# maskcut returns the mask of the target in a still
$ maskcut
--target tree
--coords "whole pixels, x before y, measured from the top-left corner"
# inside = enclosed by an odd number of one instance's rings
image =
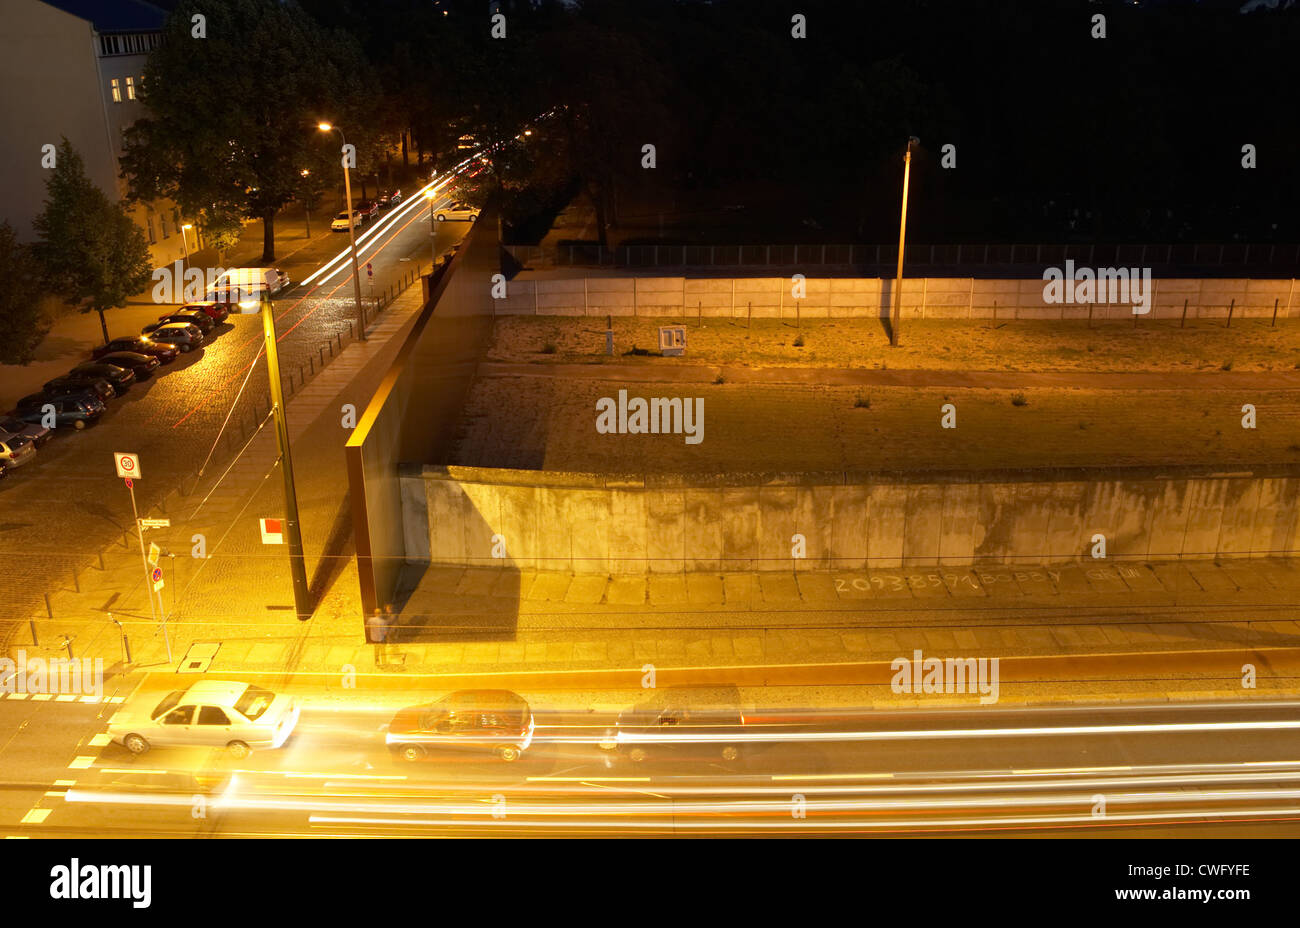
[[[0,330],[6,334],[0,342],[0,363],[26,365],[32,360],[36,348],[51,328],[51,319],[39,308],[43,292],[38,272],[38,265],[29,247],[19,244],[9,222],[0,223]]]
[[[64,137],[57,153],[55,170],[47,182],[47,197],[43,211],[32,222],[39,239],[33,247],[49,288],[85,312],[97,311],[105,342],[110,340],[104,314],[105,310],[124,305],[130,296],[144,289],[151,279],[149,250],[144,236],[121,205],[113,202],[87,178],[82,159]]]
[[[141,96],[149,115],[128,128],[121,165],[133,199],[170,198],[189,215],[219,217],[227,226],[229,214],[262,221],[264,230],[263,263],[275,261],[274,216],[300,188],[301,169],[340,165],[337,143],[326,145],[315,125],[323,120],[343,125],[350,143],[363,153],[371,139],[361,114],[369,77],[364,59],[353,41],[341,32],[326,32],[296,4],[261,0],[228,0],[215,6],[184,0],[168,19],[162,44],[148,57]],[[206,16],[206,36],[194,37],[191,17],[198,12]]]

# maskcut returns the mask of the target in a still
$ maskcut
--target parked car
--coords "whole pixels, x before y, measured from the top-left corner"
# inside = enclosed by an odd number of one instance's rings
[[[372,218],[378,215],[379,210],[379,206],[377,202],[372,200],[363,200],[356,208],[354,212],[358,213],[365,218]]]
[[[52,436],[52,430],[38,423],[34,424],[15,416],[0,416],[0,432],[4,432],[20,434],[32,440],[38,449],[44,446]]]
[[[159,321],[164,323],[173,322],[187,322],[199,328],[205,338],[211,334],[216,324],[205,312],[194,310],[177,310],[160,316]]]
[[[389,724],[385,739],[391,751],[406,761],[417,761],[440,749],[463,750],[494,754],[503,761],[516,761],[532,742],[535,724],[533,715],[527,702],[517,694],[507,690],[463,690],[455,692],[429,705],[409,707],[400,710]]]
[[[291,697],[248,683],[205,680],[168,694],[158,701],[156,692],[129,699],[111,718],[108,731],[111,740],[124,746],[134,754],[142,754],[154,746],[218,746],[228,748],[234,757],[243,757],[256,748],[280,748],[295,729],[301,710]]]
[[[102,397],[91,391],[53,396],[43,393],[33,394],[19,400],[15,412],[16,417],[26,422],[43,426],[47,406],[51,406],[55,416],[54,423],[57,428],[70,427],[79,430],[97,422],[107,409]]]
[[[606,733],[599,745],[605,751],[617,751],[634,763],[640,763],[653,756],[662,758],[737,761],[743,751],[745,718],[739,703],[739,691],[733,686],[715,687],[669,687],[656,689],[649,699],[621,712],[614,728]]]
[[[229,315],[228,305],[218,301],[204,301],[200,302],[188,303],[179,308],[178,312],[201,312],[210,318],[214,323],[219,324],[225,321]]]
[[[100,376],[87,374],[74,374],[70,373],[45,383],[43,390],[45,395],[52,397],[62,396],[84,392],[88,390],[94,393],[102,400],[114,398],[117,394],[111,383]]]
[[[331,224],[331,231],[347,231],[349,227],[349,217],[348,212],[344,211],[337,214]],[[352,227],[355,228],[361,224],[362,218],[359,212],[352,213]]]
[[[172,363],[179,355],[180,349],[175,344],[157,340],[144,336],[135,336],[114,339],[105,345],[95,348],[92,353],[94,358],[99,359],[116,352],[129,352],[147,355],[156,358],[162,364]]]
[[[37,452],[35,442],[24,435],[12,433],[0,433],[0,460],[10,469],[24,465],[34,460]]]
[[[467,220],[471,222],[476,221],[478,217],[478,209],[462,202],[456,202],[435,212],[435,219],[440,222],[450,220]]]
[[[205,338],[198,326],[191,324],[187,321],[155,323],[144,327],[143,334],[151,336],[155,340],[173,344],[183,353],[188,352],[203,345]]]
[[[132,368],[126,367],[100,360],[101,361],[88,361],[77,365],[70,371],[68,375],[85,375],[101,377],[109,382],[118,396],[124,395],[136,381],[136,376]]]
[[[104,363],[130,370],[134,374],[137,381],[149,379],[160,365],[160,360],[147,354],[125,351],[104,354],[100,360]]]
[[[403,196],[401,190],[397,189],[390,192],[383,193],[379,198],[378,203],[381,208],[388,208],[398,205],[402,200]]]

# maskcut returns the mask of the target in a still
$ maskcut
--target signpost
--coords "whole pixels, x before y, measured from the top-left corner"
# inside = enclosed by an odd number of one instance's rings
[[[139,477],[141,472],[139,457],[133,453],[114,452],[114,458],[117,477],[123,478],[126,486],[130,493],[133,515],[137,530],[143,566],[146,576],[150,578],[152,589],[146,589],[151,611],[154,621],[158,622],[161,609],[161,601],[155,608],[154,593],[161,589],[161,570],[155,566],[151,573],[149,557],[146,552],[143,532],[144,528],[139,516],[134,494],[134,479]],[[161,623],[169,665],[173,659],[165,618]],[[159,574],[154,578],[153,573]]]

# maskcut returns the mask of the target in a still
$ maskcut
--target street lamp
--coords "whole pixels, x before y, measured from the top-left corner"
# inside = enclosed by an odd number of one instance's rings
[[[436,230],[434,210],[434,202],[437,197],[433,189],[425,192],[425,198],[429,201],[429,207],[431,243],[431,274],[436,263],[437,252],[436,254]]]
[[[341,159],[345,182],[345,193],[347,204],[348,229],[353,273],[354,295],[358,320],[358,339],[365,342],[365,319],[361,299],[354,227],[354,222],[350,184],[350,178],[347,154]],[[347,147],[346,139],[341,129],[326,122],[320,122],[317,127],[324,132],[334,131],[338,132],[345,148]]]
[[[914,146],[919,145],[919,139],[914,136],[909,138],[905,155],[905,165],[903,185],[897,272],[892,304],[890,331],[890,347],[898,347],[898,341],[901,311],[901,296],[905,247],[905,239],[911,154]]]
[[[306,237],[310,239],[310,220],[309,207],[305,204],[308,202],[304,199],[304,207],[306,222]],[[305,179],[310,175],[310,169],[302,169],[299,174]]]

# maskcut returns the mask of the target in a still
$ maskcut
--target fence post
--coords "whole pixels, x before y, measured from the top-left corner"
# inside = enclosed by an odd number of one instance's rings
[[[1227,320],[1226,328],[1230,328],[1235,308],[1235,297],[1230,302],[1229,312]]]
[[[1185,324],[1188,306],[1188,299],[1185,298],[1180,323],[1180,328],[1184,328]]]

